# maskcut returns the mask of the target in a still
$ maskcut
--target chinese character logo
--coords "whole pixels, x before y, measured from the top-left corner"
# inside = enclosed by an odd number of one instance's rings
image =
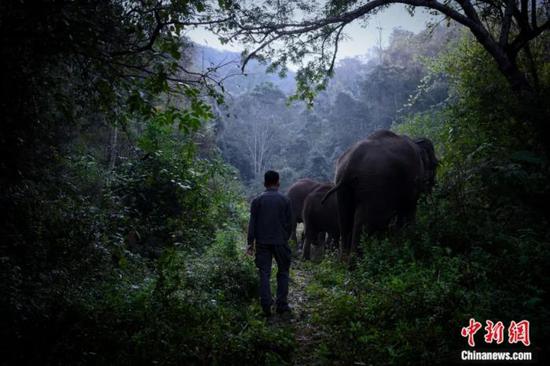
[[[529,320],[523,320],[519,322],[511,321],[511,322],[508,328],[508,343],[511,344],[522,343],[526,346],[530,346],[529,325]],[[493,343],[500,344],[504,342],[504,325],[502,321],[494,322],[490,320],[486,320],[484,340],[487,344]],[[461,329],[461,335],[468,339],[468,343],[470,347],[475,347],[475,334],[481,329],[482,324],[471,317],[469,321],[469,325]]]
[[[521,342],[526,346],[530,346],[529,329],[529,321],[523,320],[519,322],[512,321],[508,330],[509,340],[509,344],[513,344]]]
[[[471,318],[469,322],[469,326],[465,327],[463,327],[461,331],[461,335],[468,338],[468,344],[472,347],[476,346],[475,345],[474,336],[475,334],[482,326],[480,322],[475,321],[475,319]]]
[[[504,339],[504,327],[503,322],[499,321],[495,324],[490,320],[486,320],[486,325],[485,329],[486,333],[484,337],[486,343],[493,343],[494,340],[498,344],[503,343]]]

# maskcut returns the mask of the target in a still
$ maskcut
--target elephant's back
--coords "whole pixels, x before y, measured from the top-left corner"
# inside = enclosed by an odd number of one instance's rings
[[[321,202],[324,197],[335,185],[332,183],[321,183],[307,195],[306,200],[308,200],[313,203],[313,202],[321,206]],[[334,195],[330,195],[328,199],[324,204],[324,205],[328,205],[335,197]]]
[[[320,183],[311,179],[307,178],[302,178],[297,181],[291,185],[287,191],[286,195],[289,199],[291,204],[291,209],[293,213],[299,217],[301,216],[301,213],[306,196],[316,188]]]
[[[341,164],[341,178],[352,180],[358,177],[362,180],[369,180],[368,189],[376,190],[376,188],[385,189],[394,186],[406,185],[414,182],[418,174],[420,160],[417,152],[413,144],[408,138],[400,136],[390,131],[382,130],[374,133],[367,138],[356,143],[347,153],[347,158]]]
[[[329,191],[334,187],[334,183],[320,183],[305,197],[304,204],[304,208],[307,204],[311,207],[313,205],[321,205],[321,202],[324,197],[328,191]]]
[[[307,178],[302,178],[291,185],[287,191],[287,197],[292,200],[297,201],[301,201],[311,192],[320,185],[320,183],[311,179]]]
[[[312,192],[308,194],[304,201],[303,214],[304,219],[314,220],[313,224],[323,227],[331,227],[337,225],[337,218],[336,195],[331,195],[323,204],[321,202],[327,192],[334,188],[334,184],[330,183],[323,183],[318,185]]]

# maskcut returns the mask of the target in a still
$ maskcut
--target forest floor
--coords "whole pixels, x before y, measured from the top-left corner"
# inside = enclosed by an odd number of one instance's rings
[[[292,315],[288,317],[275,314],[268,322],[272,326],[276,327],[281,326],[291,326],[293,331],[296,346],[293,363],[295,365],[316,365],[320,363],[316,359],[316,349],[320,343],[320,331],[316,325],[312,321],[312,317],[315,312],[316,303],[307,290],[308,285],[313,281],[314,272],[311,264],[298,259],[293,259],[290,275],[288,302],[292,309]]]
[[[301,260],[301,250],[298,255],[293,256],[290,272],[290,277],[288,301],[292,309],[292,317],[289,319],[282,319],[277,316],[272,320],[273,324],[288,324],[289,321],[293,329],[296,346],[293,363],[295,365],[320,365],[316,350],[320,345],[322,336],[322,332],[312,320],[312,316],[316,313],[316,309],[318,303],[307,289],[309,284],[314,281],[315,263]],[[317,259],[320,254],[312,247],[312,258]],[[297,233],[301,238],[303,226],[299,223]]]
[[[289,293],[289,302],[293,308],[293,318],[291,321],[294,329],[297,348],[295,354],[294,365],[311,365],[316,364],[315,359],[315,349],[318,345],[320,341],[319,337],[320,333],[316,326],[312,324],[311,319],[314,309],[315,302],[310,299],[306,290],[307,287],[312,278],[312,272],[308,264],[296,259],[293,263],[293,267],[291,271],[291,279]]]

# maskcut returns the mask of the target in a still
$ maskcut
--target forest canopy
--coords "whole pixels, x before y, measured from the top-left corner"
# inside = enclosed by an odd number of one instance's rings
[[[267,56],[273,60],[272,67],[285,67],[288,61],[301,61],[306,56],[313,56],[313,61],[307,62],[300,73],[304,82],[325,83],[327,75],[331,75],[335,65],[335,59],[342,34],[348,24],[377,12],[392,4],[408,4],[410,13],[414,14],[417,8],[425,8],[441,14],[449,21],[454,21],[469,29],[475,38],[494,59],[499,69],[509,82],[514,90],[530,90],[536,87],[536,81],[530,82],[519,69],[517,58],[520,51],[525,51],[530,58],[529,42],[537,38],[550,27],[548,3],[534,0],[517,2],[513,1],[479,1],[459,0],[447,2],[419,0],[374,0],[372,1],[329,1],[322,3],[302,1],[288,1],[266,2],[261,4],[249,3],[234,3],[227,7],[231,12],[231,21],[216,28],[228,40],[237,39],[248,44],[258,44],[255,48],[245,55],[243,67],[250,58]],[[278,48],[273,47],[275,42],[281,42],[286,46]]]

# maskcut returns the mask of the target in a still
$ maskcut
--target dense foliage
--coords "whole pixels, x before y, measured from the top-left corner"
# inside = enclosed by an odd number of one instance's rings
[[[459,331],[471,317],[481,321],[529,319],[531,323],[531,337],[537,358],[549,351],[545,341],[549,333],[548,292],[549,284],[546,270],[550,264],[550,237],[547,207],[550,188],[550,172],[548,162],[533,136],[533,131],[517,117],[513,94],[506,92],[505,81],[483,50],[466,37],[458,46],[430,64],[433,78],[442,73],[450,78],[450,97],[444,107],[410,116],[394,129],[415,136],[428,136],[435,142],[440,161],[437,187],[432,195],[422,200],[416,224],[403,231],[365,239],[363,245],[364,257],[356,263],[356,269],[351,273],[328,260],[317,270],[316,277],[319,283],[311,286],[310,291],[320,302],[316,319],[325,336],[318,356],[329,362],[351,363],[359,361],[369,363],[427,364],[458,361],[458,351],[465,348],[466,344]],[[492,128],[498,123],[499,130]]]
[[[233,170],[222,162],[215,150],[206,121],[212,116],[210,101],[220,97],[207,80],[209,75],[187,71],[192,56],[188,41],[179,35],[184,23],[203,7],[202,2],[172,1],[157,9],[157,2],[125,1],[27,2],[1,2],[0,13],[2,48],[2,110],[0,171],[2,219],[0,223],[0,335],[4,341],[0,357],[3,364],[141,364],[224,363],[280,363],[290,358],[293,339],[286,328],[270,329],[260,319],[256,298],[256,275],[252,261],[240,252],[246,218],[246,206]]]
[[[125,162],[111,174],[110,181],[101,188],[98,202],[85,194],[85,187],[95,182],[90,177],[105,177],[108,173],[93,159],[68,163],[67,174],[55,189],[60,195],[53,199],[44,192],[12,194],[11,212],[26,221],[9,222],[25,237],[16,237],[13,243],[17,256],[3,257],[2,279],[4,334],[10,340],[8,358],[13,363],[26,362],[65,364],[167,364],[224,362],[237,363],[243,360],[278,360],[291,354],[292,338],[284,328],[274,331],[258,320],[257,281],[253,263],[244,257],[236,244],[244,241],[243,228],[246,222],[245,207],[230,170],[218,161],[198,157],[193,144],[176,131],[150,123],[140,138],[141,156]]]

